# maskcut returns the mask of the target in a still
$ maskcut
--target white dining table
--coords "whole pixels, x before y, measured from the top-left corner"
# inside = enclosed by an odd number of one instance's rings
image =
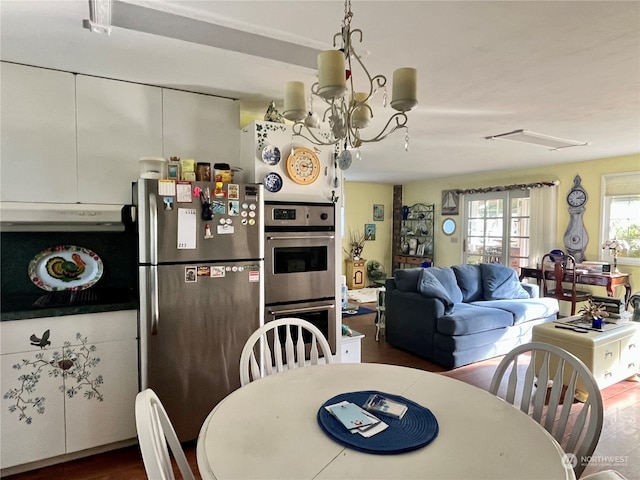
[[[439,374],[394,365],[363,363],[320,365],[296,369],[259,379],[231,393],[214,408],[203,424],[197,443],[197,463],[203,479],[283,480],[288,479],[493,479],[576,479],[572,468],[564,462],[564,451],[543,427],[513,406],[479,388]],[[439,434],[430,444],[410,452],[387,455],[365,453],[343,446],[323,431],[317,421],[318,409],[329,399],[339,394],[364,390],[377,390],[406,398],[431,410],[439,424]]]

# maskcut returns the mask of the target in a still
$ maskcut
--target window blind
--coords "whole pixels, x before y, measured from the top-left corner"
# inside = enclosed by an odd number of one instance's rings
[[[629,172],[629,173],[605,175],[604,178],[605,187],[604,196],[617,196],[640,195],[640,172]]]

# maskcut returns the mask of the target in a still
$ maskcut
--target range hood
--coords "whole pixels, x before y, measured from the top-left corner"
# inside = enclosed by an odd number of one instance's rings
[[[0,230],[8,232],[13,231],[124,231],[125,227],[123,219],[131,215],[127,212],[129,206],[120,205],[86,204],[29,203],[17,202],[0,202]]]

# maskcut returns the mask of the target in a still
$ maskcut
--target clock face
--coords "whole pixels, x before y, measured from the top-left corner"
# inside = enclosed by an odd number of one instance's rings
[[[574,207],[578,207],[583,205],[586,201],[586,193],[581,190],[572,190],[567,197],[567,201],[570,206]]]
[[[317,156],[311,149],[300,147],[294,150],[287,160],[287,173],[294,182],[303,185],[307,185],[316,181],[320,173],[320,162]]]

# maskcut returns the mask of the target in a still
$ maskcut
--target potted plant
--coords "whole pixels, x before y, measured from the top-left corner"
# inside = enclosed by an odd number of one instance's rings
[[[592,298],[589,298],[587,304],[582,307],[579,311],[582,319],[587,322],[591,322],[592,328],[601,329],[603,326],[603,319],[609,316],[605,306],[603,303],[598,303],[594,302]]]
[[[347,254],[349,254],[352,260],[360,260],[364,246],[365,238],[364,232],[362,234],[358,231],[354,232],[349,229],[349,250],[344,249]]]

